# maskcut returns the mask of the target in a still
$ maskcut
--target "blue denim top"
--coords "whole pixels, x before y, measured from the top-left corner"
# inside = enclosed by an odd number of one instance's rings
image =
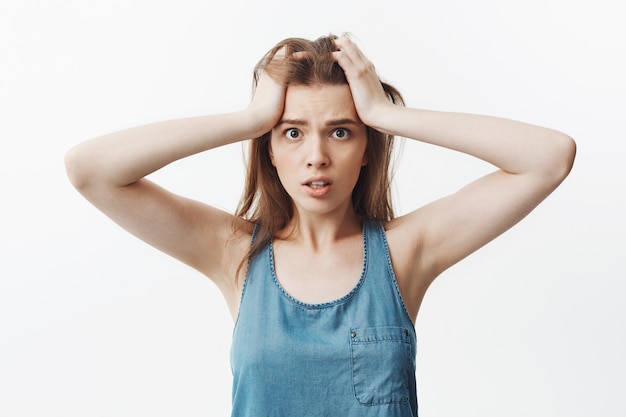
[[[231,351],[231,365],[233,374],[232,417],[357,417],[417,417],[417,406],[415,372],[416,340],[414,327],[402,300],[391,264],[385,233],[382,224],[374,221],[364,221],[363,228],[364,259],[362,273],[357,285],[346,295],[336,300],[319,304],[304,303],[289,295],[281,286],[275,274],[272,244],[251,262],[244,285],[239,312],[233,335]]]

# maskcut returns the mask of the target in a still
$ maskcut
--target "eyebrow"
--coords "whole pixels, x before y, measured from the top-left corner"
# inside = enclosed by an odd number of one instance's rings
[[[333,119],[326,122],[324,126],[330,126],[351,125],[357,125],[356,121],[350,118],[344,118],[342,119]],[[291,125],[308,126],[308,121],[301,119],[281,119],[276,126],[280,126],[286,124]]]

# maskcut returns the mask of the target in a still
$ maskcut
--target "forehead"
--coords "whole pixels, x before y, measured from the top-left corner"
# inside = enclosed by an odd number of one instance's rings
[[[286,92],[283,119],[300,119],[304,118],[309,119],[350,118],[360,122],[355,108],[349,86],[346,84],[341,85],[331,85],[311,86],[297,85],[288,87]]]

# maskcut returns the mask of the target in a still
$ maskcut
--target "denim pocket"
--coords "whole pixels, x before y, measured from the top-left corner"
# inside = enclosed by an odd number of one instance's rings
[[[409,401],[409,378],[412,367],[411,353],[412,349],[409,330],[401,327],[371,327],[351,329],[350,337],[353,387],[355,396],[359,403],[367,405],[377,405],[395,403],[405,403]]]

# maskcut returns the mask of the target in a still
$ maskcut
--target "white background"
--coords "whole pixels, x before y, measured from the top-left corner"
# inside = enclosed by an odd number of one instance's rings
[[[216,287],[203,276],[128,235],[79,196],[66,179],[63,164],[65,150],[83,140],[119,129],[159,120],[242,109],[249,102],[251,69],[264,52],[286,36],[313,38],[330,33],[352,32],[384,79],[400,89],[411,107],[490,114],[556,128],[577,139],[578,155],[574,170],[561,187],[519,225],[445,273],[429,290],[417,322],[420,415],[428,417],[489,416],[626,416],[626,380],[625,233],[626,193],[626,79],[624,15],[617,0],[347,1],[88,0],[1,0],[0,7],[0,367],[0,416],[228,416],[231,379],[228,355],[233,323]],[[483,162],[407,140],[397,176],[397,211],[403,213],[451,192],[490,169]],[[179,161],[154,175],[154,179],[171,190],[233,211],[243,188],[240,144]]]

